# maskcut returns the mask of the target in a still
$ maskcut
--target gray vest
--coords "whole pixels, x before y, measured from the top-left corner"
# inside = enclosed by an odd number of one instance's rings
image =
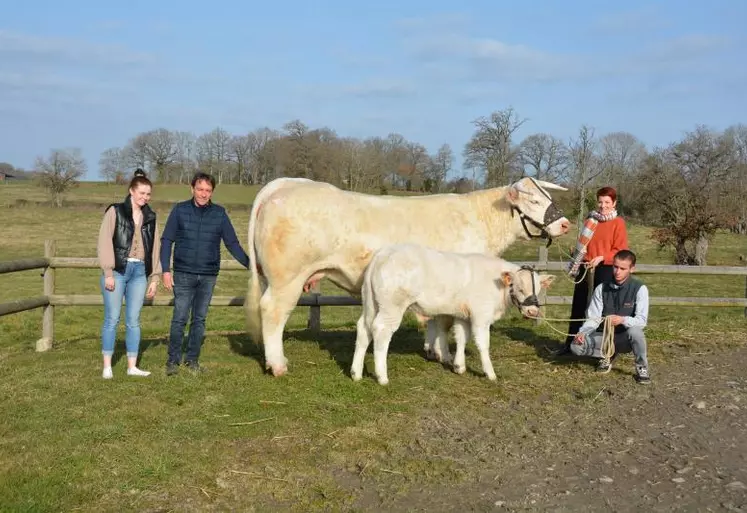
[[[602,316],[612,315],[635,317],[636,297],[638,292],[643,283],[629,275],[627,280],[619,287],[614,281],[606,282],[602,285],[602,299],[603,303]],[[616,333],[624,332],[626,329],[623,325],[619,325],[614,328]],[[600,325],[597,331],[603,331],[603,324]]]

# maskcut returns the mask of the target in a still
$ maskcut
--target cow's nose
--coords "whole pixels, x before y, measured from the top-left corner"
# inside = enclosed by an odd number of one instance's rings
[[[560,225],[563,232],[563,233],[567,233],[569,231],[570,227],[570,222],[567,220],[563,220]]]

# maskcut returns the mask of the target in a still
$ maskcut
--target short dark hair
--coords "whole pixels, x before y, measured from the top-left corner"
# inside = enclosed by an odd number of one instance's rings
[[[215,179],[212,175],[202,172],[196,172],[191,181],[191,187],[195,187],[196,183],[200,181],[206,181],[210,183],[212,189],[215,189],[216,184]]]
[[[616,190],[612,187],[607,186],[599,189],[596,193],[597,199],[603,196],[607,196],[611,198],[612,202],[615,202],[617,199],[617,195]]]
[[[131,180],[129,185],[129,189],[135,189],[139,185],[146,185],[152,187],[152,183],[147,177],[143,169],[137,168],[133,174],[133,178]]]
[[[635,266],[636,262],[636,257],[635,253],[628,249],[622,249],[615,254],[614,259],[626,261],[631,261],[631,267]]]

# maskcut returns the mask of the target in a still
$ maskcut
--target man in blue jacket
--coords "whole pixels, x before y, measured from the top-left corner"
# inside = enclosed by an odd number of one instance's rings
[[[211,200],[216,180],[209,174],[198,172],[191,181],[192,199],[176,204],[170,213],[161,236],[160,259],[163,271],[162,280],[165,287],[174,293],[174,309],[171,323],[166,374],[175,375],[182,360],[184,329],[191,310],[191,319],[184,363],[190,369],[200,372],[199,357],[205,330],[205,321],[220,267],[220,244],[222,240],[233,257],[245,267],[249,268],[249,258],[240,243],[225,209]],[[173,243],[173,270],[170,264]]]

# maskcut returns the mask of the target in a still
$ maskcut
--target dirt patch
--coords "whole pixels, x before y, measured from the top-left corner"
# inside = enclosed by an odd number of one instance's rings
[[[423,476],[386,475],[369,478],[344,472],[337,481],[358,495],[356,507],[364,510],[413,511],[494,511],[498,510],[575,511],[747,511],[747,347],[694,354],[682,354],[670,359],[671,363],[652,367],[653,384],[646,386],[633,383],[630,359],[618,358],[616,372],[608,374],[604,385],[594,395],[569,388],[566,403],[561,392],[541,394],[531,402],[496,400],[491,417],[471,415],[469,408],[425,415],[419,420],[412,443],[398,451],[418,453],[425,463]],[[447,461],[455,477],[451,483],[429,484],[427,474],[428,465]],[[368,493],[374,487],[380,493]]]

